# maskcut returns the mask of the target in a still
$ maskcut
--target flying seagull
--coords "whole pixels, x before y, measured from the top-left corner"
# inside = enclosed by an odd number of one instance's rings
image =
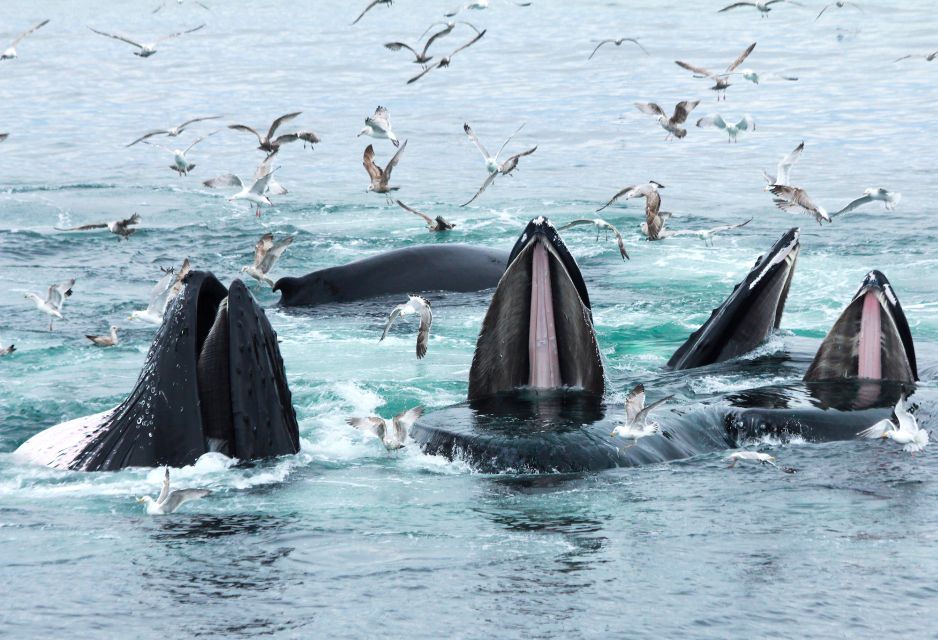
[[[757,462],[761,464],[768,464],[777,468],[775,461],[775,457],[765,453],[750,451],[739,451],[731,454],[725,459],[731,462],[730,463],[727,468],[734,468],[738,461]]]
[[[599,230],[611,231],[614,235],[622,258],[624,260],[629,259],[621,234],[615,226],[599,217],[594,219],[581,219],[572,221],[562,226],[557,227],[557,232],[581,225],[594,225],[597,229],[597,241]]]
[[[410,427],[422,415],[423,409],[419,406],[407,410],[393,417],[390,430],[388,429],[387,421],[379,416],[371,416],[363,418],[353,417],[347,419],[347,424],[367,433],[371,433],[380,439],[389,452],[404,447]]]
[[[938,55],[938,50],[930,53],[924,54],[909,54],[896,59],[894,62],[898,62],[902,60],[913,58],[923,58],[925,61],[930,62],[934,60]]]
[[[646,212],[650,210],[656,213],[660,207],[661,199],[657,189],[665,188],[663,185],[654,181],[649,181],[648,183],[640,185],[631,185],[624,188],[618,192],[605,204],[595,211],[601,211],[623,197],[626,199],[641,197],[646,197]]]
[[[509,157],[502,163],[498,166],[497,170],[488,176],[474,196],[468,201],[460,206],[466,206],[478,198],[495,179],[498,175],[510,175],[517,167],[520,158],[531,154],[537,150],[537,145],[527,150],[520,152]]]
[[[824,221],[831,222],[831,217],[824,208],[816,204],[810,197],[805,190],[799,187],[778,184],[769,186],[768,190],[776,196],[773,201],[779,209],[787,211],[801,212],[814,216],[819,225]]]
[[[669,118],[659,105],[655,103],[635,103],[635,106],[642,112],[646,114],[655,116],[660,125],[668,134],[665,139],[666,141],[673,136],[679,139],[684,138],[687,133],[686,129],[680,126],[685,122],[690,112],[699,104],[699,100],[693,101],[682,101],[677,104],[674,109],[673,115]]]
[[[430,65],[419,74],[411,78],[407,82],[407,84],[411,84],[415,82],[431,71],[436,68],[444,68],[450,65],[452,57],[462,50],[465,49],[479,41],[485,34],[487,30],[483,30],[471,40],[456,49],[448,55],[443,57],[434,65]]]
[[[636,440],[656,433],[660,430],[658,423],[648,421],[649,413],[656,408],[674,397],[673,395],[667,396],[649,405],[645,406],[645,392],[644,385],[640,383],[633,388],[628,395],[625,404],[626,420],[614,428],[611,435]]]
[[[176,149],[172,149],[163,145],[147,140],[143,141],[144,144],[150,145],[156,147],[172,154],[174,158],[173,164],[168,167],[180,175],[187,175],[194,169],[196,165],[189,162],[186,155],[191,149],[202,141],[218,132],[216,131],[196,139],[184,150]]]
[[[222,116],[212,116],[208,117],[201,117],[188,120],[178,126],[167,129],[156,129],[148,132],[125,146],[130,147],[151,137],[159,135],[165,135],[171,137],[176,137],[186,130],[188,126],[197,122],[218,119]]]
[[[894,410],[898,425],[889,419],[882,420],[857,434],[861,437],[873,439],[890,439],[903,446],[903,450],[912,453],[920,452],[925,449],[929,441],[929,433],[918,426],[917,419],[910,411],[904,388]]]
[[[740,132],[751,130],[755,131],[755,124],[751,116],[747,114],[735,124],[728,123],[723,119],[721,115],[717,114],[712,116],[706,116],[697,120],[696,127],[712,127],[724,130],[728,133],[728,142],[735,143]]]
[[[816,22],[830,7],[843,8],[849,6],[854,8],[858,10],[862,13],[863,11],[861,7],[855,3],[848,0],[838,0],[824,6],[817,16],[815,20]]]
[[[785,74],[772,72],[760,73],[751,68],[744,68],[725,75],[740,75],[746,80],[754,84],[759,85],[761,81],[772,81],[776,80],[793,81],[798,81],[799,77]]]
[[[53,323],[55,318],[65,319],[61,312],[66,297],[72,296],[72,288],[75,283],[75,279],[70,279],[62,283],[50,285],[45,301],[36,293],[28,293],[23,297],[34,300],[38,310],[51,316],[50,318],[49,331],[53,330]]]
[[[456,8],[445,14],[446,17],[453,17],[461,11],[464,10],[482,10],[487,9],[490,5],[490,0],[474,0],[474,1]],[[532,2],[515,2],[512,0],[504,0],[508,3],[521,7],[531,6]]]
[[[394,201],[402,208],[424,219],[427,225],[428,231],[433,232],[439,232],[451,230],[455,227],[455,224],[447,222],[442,216],[436,216],[434,219],[410,207],[398,200]]]
[[[373,191],[377,193],[388,193],[391,191],[398,190],[399,186],[389,186],[389,181],[393,170],[397,165],[403,152],[408,144],[406,139],[383,169],[374,163],[374,155],[375,157],[373,146],[369,144],[363,154],[363,165],[370,178],[370,183],[366,191]]]
[[[486,168],[489,173],[496,173],[499,169],[498,156],[512,138],[523,129],[526,123],[524,123],[504,141],[497,153],[493,156],[487,151],[471,128],[468,123],[464,123],[464,131],[482,155],[486,164]]]
[[[155,9],[150,13],[155,14],[166,7],[166,2],[163,2]],[[194,0],[194,3],[206,10],[210,10],[208,6],[198,0]],[[184,0],[176,0],[177,6],[181,6],[184,2]]]
[[[658,239],[695,235],[704,240],[706,244],[712,246],[712,238],[716,234],[741,228],[751,222],[752,218],[743,222],[731,225],[724,225],[703,230],[680,230],[660,229],[658,235]]]
[[[387,139],[391,141],[395,147],[400,147],[400,142],[392,130],[389,113],[387,109],[382,106],[378,106],[373,116],[365,118],[365,125],[358,134],[358,137],[365,135],[378,139]]]
[[[723,95],[723,99],[726,100],[726,89],[730,86],[729,75],[748,57],[757,44],[754,42],[746,49],[721,73],[714,73],[704,68],[693,65],[684,61],[676,60],[675,63],[679,66],[694,73],[696,77],[709,78],[716,83],[710,89],[717,92],[717,98],[719,102],[721,92]]]
[[[420,52],[403,42],[389,42],[384,45],[387,49],[394,51],[398,51],[402,49],[406,49],[412,52],[415,57],[414,63],[423,65],[425,67],[428,62],[432,60],[433,56],[428,55],[428,50],[434,41],[451,33],[455,26],[456,22],[448,22],[443,29],[433,34],[426,42],[423,48]]]
[[[135,233],[136,229],[130,227],[139,223],[142,218],[135,212],[132,216],[126,219],[107,222],[82,225],[77,227],[65,228],[54,227],[58,231],[82,231],[96,229],[106,228],[112,233],[117,235],[119,240],[128,239],[131,234]]]
[[[246,125],[236,124],[229,125],[229,129],[248,132],[256,136],[259,142],[258,149],[270,154],[278,151],[281,145],[299,140],[312,145],[321,141],[318,135],[311,131],[299,131],[274,137],[277,129],[285,123],[299,116],[303,112],[294,112],[280,116],[273,121],[266,135],[262,136],[258,131]]]
[[[119,342],[117,334],[117,327],[113,325],[109,327],[109,335],[88,335],[84,336],[97,346],[105,347],[117,345]]]
[[[418,295],[408,294],[408,301],[395,307],[389,315],[385,328],[379,342],[386,337],[396,318],[414,314],[419,315],[420,319],[417,336],[416,353],[418,359],[422,359],[427,353],[429,334],[432,322],[432,314],[430,302]]]
[[[17,58],[16,46],[25,38],[44,26],[50,21],[46,19],[21,34],[13,41],[11,45],[0,54],[0,61]]]
[[[164,313],[169,304],[182,289],[184,285],[184,281],[190,270],[190,264],[187,257],[183,262],[178,273],[172,267],[162,270],[164,274],[150,292],[147,310],[137,310],[132,312],[129,320],[137,319],[157,325],[162,324]]]
[[[631,42],[638,46],[646,55],[650,55],[648,51],[639,43],[638,39],[634,38],[621,37],[616,39],[610,39],[602,40],[594,49],[588,58],[589,61],[603,45],[611,43],[618,47],[624,42]]]
[[[859,207],[874,201],[883,201],[886,211],[893,211],[901,200],[901,193],[887,190],[883,188],[868,188],[864,190],[864,195],[852,201],[840,210],[831,214],[831,218],[848,213]]]
[[[389,7],[392,5],[392,0],[372,0],[355,20],[351,24],[353,25],[360,21],[365,14],[374,7],[380,4],[383,4]]]
[[[249,184],[245,184],[236,174],[226,174],[204,181],[203,185],[210,188],[229,187],[237,187],[241,190],[226,199],[230,202],[237,200],[245,200],[256,205],[256,217],[260,217],[261,213],[260,206],[263,204],[271,207],[272,203],[267,194],[270,193],[279,194],[287,191],[278,185],[276,191],[271,191],[271,184],[273,180],[273,174],[277,169],[271,168],[269,162],[270,156],[256,169],[253,181]]]
[[[800,158],[804,148],[803,140],[793,151],[788,154],[778,163],[776,175],[772,176],[763,170],[763,175],[768,183],[764,190],[769,191],[773,185],[790,185],[790,173],[793,166]]]
[[[795,2],[792,0],[757,0],[754,2],[750,2],[746,1],[733,3],[719,10],[718,12],[725,12],[735,8],[748,7],[756,8],[760,13],[760,17],[765,18],[771,10],[771,5],[781,2],[787,2],[798,5],[799,3]]]
[[[198,31],[205,27],[204,23],[194,28],[165,36],[156,40],[151,43],[138,43],[124,36],[112,34],[100,31],[89,26],[89,29],[100,35],[125,42],[139,49],[139,51],[133,51],[134,55],[144,58],[150,57],[158,52],[156,48],[158,44],[167,40],[173,39],[182,35]]]
[[[146,514],[151,515],[164,515],[173,513],[186,502],[203,498],[210,495],[211,491],[204,489],[182,489],[170,491],[169,467],[166,467],[161,491],[156,500],[149,496],[136,499],[138,503],[146,504]]]
[[[288,236],[277,242],[274,241],[273,234],[269,233],[261,237],[255,246],[254,260],[252,265],[242,267],[240,272],[245,273],[260,282],[268,283],[272,288],[275,284],[267,275],[277,261],[294,240],[294,236]]]

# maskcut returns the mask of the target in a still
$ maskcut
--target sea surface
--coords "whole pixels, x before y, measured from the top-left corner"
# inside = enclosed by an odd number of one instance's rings
[[[649,467],[580,475],[487,475],[409,447],[394,455],[344,422],[347,416],[396,413],[419,403],[430,411],[465,399],[470,361],[491,292],[431,295],[435,319],[426,359],[414,359],[414,323],[402,321],[380,345],[377,339],[396,298],[298,311],[277,308],[278,294],[253,288],[279,336],[303,440],[300,454],[245,466],[214,455],[172,473],[177,486],[208,487],[214,494],[167,517],[147,517],[133,497],[159,492],[161,469],[131,469],[110,473],[61,472],[27,464],[11,454],[25,439],[58,422],[112,408],[132,389],[156,328],[128,320],[165,268],[188,259],[228,283],[249,263],[260,234],[296,235],[273,275],[297,275],[409,245],[462,242],[509,249],[529,219],[542,214],[558,224],[587,216],[625,185],[657,180],[674,229],[701,229],[753,219],[742,231],[716,237],[712,247],[693,237],[646,243],[639,234],[643,202],[620,202],[602,213],[623,232],[631,260],[623,263],[613,242],[583,226],[563,233],[589,288],[612,403],[644,381],[651,397],[668,358],[786,229],[801,226],[802,248],[780,332],[748,359],[789,353],[808,360],[869,269],[884,270],[904,306],[919,351],[922,386],[938,385],[938,219],[935,215],[937,62],[894,58],[935,50],[938,25],[933,2],[865,2],[817,15],[823,3],[776,4],[766,19],[749,7],[718,14],[723,2],[612,2],[537,0],[527,9],[494,0],[490,9],[459,14],[487,31],[483,39],[413,85],[405,83],[420,67],[382,44],[396,39],[411,43],[456,1],[402,0],[373,9],[350,27],[366,2],[284,0],[173,2],[154,15],[158,1],[4,0],[0,14],[0,47],[43,17],[52,22],[19,44],[19,59],[0,63],[0,159],[0,345],[15,343],[17,352],[0,360],[0,636],[15,638],[315,637],[462,638],[923,638],[938,635],[938,446],[916,457],[870,442],[740,443],[771,453],[797,474],[750,466],[726,469],[726,451]],[[290,110],[304,112],[292,123],[322,137],[313,150],[294,143],[279,153],[277,179],[290,190],[261,215],[200,183],[226,171],[249,177],[263,157],[250,135],[223,128],[238,121],[260,129]],[[872,204],[828,225],[774,209],[761,176],[803,140],[806,148],[792,178],[830,211],[877,185],[903,193],[895,213]],[[396,133],[409,144],[393,176],[401,201],[458,224],[448,235],[426,233],[418,219],[369,191],[360,155],[370,141],[382,166],[395,150],[388,141],[355,136],[378,104],[388,107]],[[674,402],[692,408],[697,397],[798,381],[801,371],[755,367],[691,376]],[[721,70],[754,40],[758,45],[743,67],[798,76],[798,82],[733,80],[725,103],[674,59]],[[468,121],[490,152],[523,123],[507,154],[538,146],[511,178],[499,178],[472,206],[461,208],[486,177],[482,159],[461,129]],[[220,129],[190,152],[191,176],[169,171],[170,153],[130,141],[144,132],[210,114],[223,116],[161,143],[181,145]],[[667,111],[683,99],[700,99],[685,140],[665,142],[665,132],[632,103],[655,100]],[[24,294],[69,278],[78,280],[54,331]],[[150,59],[135,58],[129,45],[92,34],[88,27],[150,39],[205,22],[205,29],[164,43]],[[54,229],[126,217],[137,211],[143,223],[126,243],[105,232],[68,233]],[[750,113],[757,127],[730,145],[724,132],[693,127],[697,117],[715,113],[734,120]],[[459,25],[431,49],[442,56],[473,36]],[[651,55],[628,43],[589,54],[599,39],[637,36]],[[118,325],[120,345],[95,348],[83,336],[103,333]]]

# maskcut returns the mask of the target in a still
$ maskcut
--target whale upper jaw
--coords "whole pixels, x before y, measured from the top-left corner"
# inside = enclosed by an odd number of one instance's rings
[[[898,299],[888,279],[879,271],[874,270],[866,275],[856,294],[827,334],[805,376],[805,381],[815,381],[851,378],[913,382],[918,379],[916,359],[909,325]]]
[[[541,390],[573,387],[601,396],[604,389],[603,369],[593,326],[587,291],[578,267],[553,225],[545,217],[537,217],[528,224],[510,254],[507,267],[499,282],[483,322],[469,375],[469,399],[473,400],[526,387]]]

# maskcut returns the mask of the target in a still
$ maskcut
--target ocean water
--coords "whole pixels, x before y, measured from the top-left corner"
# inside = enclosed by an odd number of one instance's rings
[[[596,637],[931,637],[938,631],[931,615],[938,599],[938,463],[934,449],[915,457],[865,442],[759,444],[798,474],[751,466],[726,470],[725,451],[662,465],[573,476],[487,475],[409,447],[395,456],[344,423],[350,415],[392,414],[419,403],[429,410],[464,400],[474,344],[491,292],[432,295],[435,316],[427,359],[413,358],[413,325],[404,323],[379,345],[384,319],[396,298],[298,311],[276,308],[277,295],[254,289],[279,336],[301,431],[301,453],[248,466],[211,456],[173,473],[178,486],[210,487],[213,495],[165,518],[147,517],[132,498],[159,490],[160,469],[73,474],[25,464],[10,453],[30,436],[58,422],[112,407],[132,388],[156,328],[126,320],[143,306],[161,267],[189,260],[229,283],[248,262],[262,232],[297,235],[274,275],[298,275],[402,246],[461,241],[509,249],[529,218],[542,214],[559,223],[586,216],[626,185],[656,179],[674,228],[702,228],[754,219],[739,233],[717,237],[712,248],[691,237],[651,243],[641,241],[642,202],[619,203],[602,213],[623,231],[632,260],[622,263],[614,244],[581,227],[563,234],[587,281],[613,402],[641,380],[653,387],[668,357],[786,228],[802,226],[802,249],[780,332],[751,358],[784,352],[808,359],[870,268],[884,270],[902,301],[919,351],[922,386],[935,386],[938,360],[938,225],[934,210],[936,63],[895,57],[933,50],[938,19],[928,1],[831,9],[815,22],[821,4],[778,6],[764,20],[751,8],[717,14],[722,2],[536,2],[526,9],[495,0],[491,9],[465,13],[487,36],[412,86],[404,83],[420,68],[381,43],[413,40],[455,2],[404,0],[376,8],[350,27],[366,1],[299,3],[280,0],[170,4],[154,16],[155,2],[6,0],[0,21],[0,46],[46,16],[52,22],[20,44],[18,60],[0,62],[0,166],[0,342],[19,349],[0,361],[0,633],[10,638],[223,637],[591,638]],[[199,116],[222,115],[176,140],[186,142],[234,121],[259,127],[290,110],[304,111],[295,123],[322,136],[314,151],[294,143],[279,154],[278,180],[290,190],[260,217],[200,182],[225,171],[249,176],[262,157],[248,135],[224,129],[191,150],[192,176],[169,171],[170,154],[150,146],[123,146],[144,132]],[[904,194],[894,214],[870,205],[826,226],[774,209],[760,175],[804,139],[805,152],[792,177],[830,211],[878,185]],[[378,104],[388,106],[397,135],[410,142],[392,179],[405,203],[458,224],[443,237],[425,232],[419,220],[367,190],[360,154],[370,141],[382,166],[394,151],[389,142],[355,137]],[[701,99],[693,115],[753,116],[757,129],[729,145],[723,132],[691,127],[687,138],[673,143],[633,102],[658,101],[667,111],[682,99]],[[689,376],[676,402],[692,407],[698,397],[798,380],[797,369],[760,367]],[[796,75],[798,82],[733,83],[724,103],[673,60],[721,69],[754,40],[759,43],[744,67]],[[461,208],[486,177],[481,159],[461,130],[467,121],[491,151],[523,122],[509,153],[538,145],[512,178],[501,178],[469,207]],[[73,276],[78,282],[54,331],[23,295]],[[147,60],[85,28],[154,37],[203,23],[206,29],[165,43]],[[64,233],[55,228],[125,217],[137,211],[144,222],[127,243],[103,232]],[[587,57],[600,38],[638,36],[650,55],[626,43]],[[84,339],[117,324],[122,344],[99,350]],[[471,36],[461,25],[432,49],[441,56]]]

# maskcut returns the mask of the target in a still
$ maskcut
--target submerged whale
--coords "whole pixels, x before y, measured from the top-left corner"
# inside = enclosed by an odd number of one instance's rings
[[[15,451],[21,457],[56,468],[89,471],[115,470],[133,466],[181,466],[193,463],[205,452],[218,451],[244,461],[295,453],[299,450],[298,426],[276,336],[264,313],[238,279],[227,290],[211,273],[194,271],[187,276],[184,290],[176,297],[152,343],[138,381],[126,400],[113,409],[53,426],[33,436]]]
[[[471,245],[446,243],[414,246],[390,251],[344,265],[315,271],[302,277],[283,277],[275,283],[273,290],[281,293],[280,306],[309,306],[337,302],[348,302],[391,294],[415,294],[436,291],[471,292],[495,287],[507,264],[507,255],[504,251]]]
[[[689,409],[676,403],[655,413],[662,430],[635,443],[610,435],[624,416],[624,409],[603,402],[602,367],[592,326],[588,294],[580,273],[552,225],[541,217],[528,225],[512,252],[509,265],[494,294],[476,346],[466,402],[425,414],[411,429],[411,435],[425,453],[461,459],[483,472],[577,472],[660,462],[734,448],[747,439],[770,435],[783,438],[798,435],[813,441],[851,439],[860,430],[890,415],[906,378],[861,379],[849,370],[832,371],[833,379],[815,376],[801,383],[705,398]],[[675,355],[713,363],[699,370],[703,376],[735,365],[726,354],[757,346],[777,324],[783,309],[798,252],[798,229],[788,230],[701,329]],[[901,371],[901,362],[914,361],[910,335],[908,352],[903,339],[882,342],[880,372]],[[883,315],[881,326],[909,326],[891,288],[874,294]],[[832,330],[839,344],[864,343],[862,324],[842,322]],[[653,386],[665,395],[677,381],[672,372]],[[815,358],[831,362],[830,351],[824,342]],[[858,296],[876,286],[868,275]],[[935,401],[927,390],[915,400]],[[887,281],[876,271],[879,284]],[[689,370],[682,377],[699,375]]]

